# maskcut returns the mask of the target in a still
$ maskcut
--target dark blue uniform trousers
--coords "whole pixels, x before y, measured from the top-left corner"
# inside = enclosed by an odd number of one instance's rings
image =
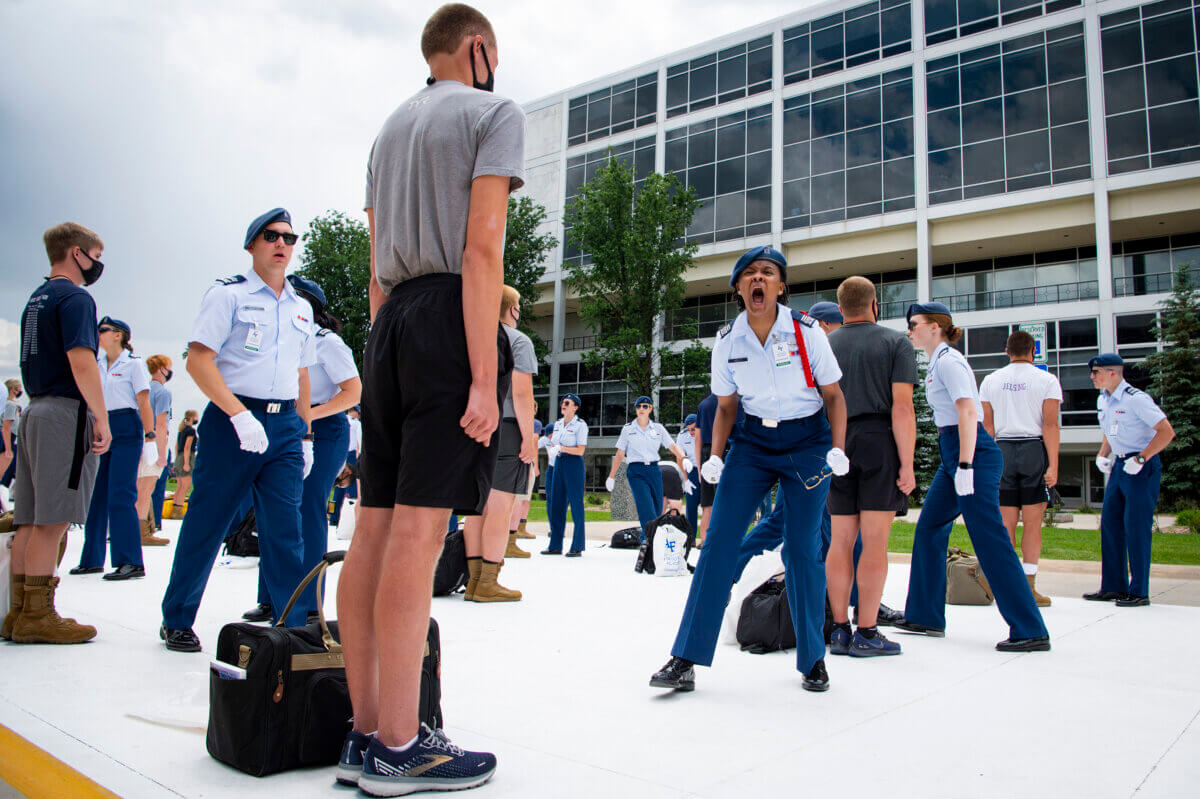
[[[354,499],[358,498],[357,479],[347,487],[335,486],[333,490],[333,511],[329,518],[330,525],[337,525],[340,521],[340,514],[344,498],[348,497]],[[343,465],[357,466],[357,453],[353,451],[348,451]],[[347,433],[347,448],[348,446],[348,431]]]
[[[270,445],[263,455],[241,451],[238,438],[228,416],[211,402],[205,409],[198,431],[204,443],[204,456],[196,461],[194,487],[178,540],[170,580],[162,603],[163,623],[168,629],[187,629],[193,625],[211,569],[233,517],[249,491],[252,495],[259,535],[260,565],[276,615],[283,610],[292,592],[304,576],[300,513],[303,464],[301,441],[306,426],[293,409],[274,414],[252,408],[252,412],[265,428]],[[309,607],[299,601],[289,617],[296,624],[303,623]]]
[[[1135,475],[1126,474],[1123,467],[1126,459],[1120,458],[1116,461],[1106,484],[1101,519],[1102,573],[1102,590],[1129,594],[1140,597],[1148,597],[1153,521],[1153,515],[1159,495],[1161,478],[1161,459],[1156,455],[1146,461],[1141,471]]]
[[[640,540],[645,541],[645,527],[662,514],[663,496],[662,473],[657,463],[651,464],[636,463],[630,462],[627,466],[626,477],[630,486],[641,528]]]
[[[820,558],[820,523],[829,487],[828,479],[820,480],[809,490],[804,481],[815,481],[825,465],[825,456],[831,445],[831,431],[823,412],[803,419],[782,423],[776,428],[765,428],[751,416],[734,433],[734,443],[726,458],[713,507],[713,516],[693,579],[672,654],[705,666],[711,665],[723,615],[729,597],[738,551],[763,495],[779,479],[786,502],[785,521],[787,592],[797,643],[797,669],[806,674],[824,655],[823,623],[826,585],[824,568]]]
[[[143,565],[140,525],[136,508],[137,490],[137,473],[142,452],[143,430],[138,412],[133,409],[120,409],[107,413],[113,442],[101,457],[85,527],[85,535],[80,566],[87,568],[103,567],[106,537],[110,546],[111,566]]]
[[[551,487],[552,500],[549,514],[550,526],[549,549],[562,549],[565,532],[567,508],[570,507],[574,527],[571,551],[581,551],[585,549],[584,500],[584,488],[585,470],[582,456],[560,453],[556,460],[555,472]]]
[[[162,511],[165,498],[165,491],[171,469],[171,462],[168,458],[168,465],[163,468],[156,483],[152,493],[151,501],[156,527],[161,528],[162,516]]]
[[[549,520],[552,507],[552,493],[553,479],[555,470],[553,465],[548,464],[544,477],[544,487],[546,502],[547,516]]]
[[[301,505],[301,526],[304,545],[303,568],[306,573],[318,564],[328,549],[328,516],[326,512],[331,486],[345,463],[349,440],[349,423],[344,413],[312,421],[311,427],[314,439],[314,465],[303,482]],[[298,601],[310,609],[315,609],[323,597],[316,597],[316,580],[309,584]],[[260,567],[259,576],[258,602],[270,604],[270,596],[263,571]]]
[[[700,477],[697,469],[693,468],[687,475],[687,479],[695,486],[691,494],[685,493],[685,509],[686,517],[694,533],[698,530],[698,513],[700,493]]]
[[[955,491],[954,477],[959,459],[959,435],[956,427],[939,427],[941,462],[925,498],[915,533],[908,592],[904,615],[906,620],[938,629],[945,629],[946,561],[947,547],[954,520],[961,512],[977,556],[995,597],[999,611],[1009,625],[1012,639],[1022,639],[1048,635],[1019,560],[1003,525],[999,509],[999,484],[1003,469],[1003,457],[992,437],[979,424],[974,457],[974,494],[960,497]]]

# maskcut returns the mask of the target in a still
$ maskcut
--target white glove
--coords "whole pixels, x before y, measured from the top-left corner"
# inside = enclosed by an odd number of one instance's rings
[[[1140,463],[1132,456],[1125,459],[1123,466],[1124,472],[1129,475],[1137,475],[1143,468],[1145,463]]]
[[[683,461],[683,467],[685,474],[691,473],[695,467],[691,460],[684,456]]]
[[[1115,464],[1115,458],[1111,456],[1097,456],[1095,459],[1095,463],[1097,467],[1102,473],[1106,475],[1110,474],[1112,469]]]
[[[724,467],[723,460],[716,455],[712,455],[701,467],[701,475],[702,479],[711,484],[716,484],[719,480]]]
[[[261,454],[267,450],[269,441],[264,427],[250,411],[244,411],[231,417],[230,420],[238,436],[241,450]]]
[[[956,493],[960,496],[965,496],[972,495],[974,491],[973,482],[973,468],[965,468],[959,467],[956,472],[955,477],[955,485]]]
[[[551,445],[547,447],[547,452],[549,460],[552,462],[556,459],[560,451],[560,447],[556,445]]]
[[[605,482],[605,487],[608,492],[611,493],[614,491],[615,485],[615,481],[613,477],[608,477]]]
[[[156,441],[144,441],[141,458],[144,465],[148,467],[156,464],[158,460],[158,449]]]
[[[302,440],[303,468],[303,479],[306,479],[309,475],[313,466],[314,460],[314,442],[310,440]]]
[[[839,448],[835,447],[828,451],[826,461],[835,476],[843,476],[848,473],[850,466],[850,462],[844,451]]]
[[[685,494],[690,495],[695,491],[696,486],[689,478],[684,480],[683,490]]]

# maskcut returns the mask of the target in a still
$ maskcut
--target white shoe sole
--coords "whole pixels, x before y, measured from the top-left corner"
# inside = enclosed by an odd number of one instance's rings
[[[424,791],[446,792],[470,789],[486,783],[495,773],[495,769],[479,777],[456,780],[447,779],[395,778],[386,778],[363,774],[357,783],[360,790],[369,795],[380,797],[394,797]]]

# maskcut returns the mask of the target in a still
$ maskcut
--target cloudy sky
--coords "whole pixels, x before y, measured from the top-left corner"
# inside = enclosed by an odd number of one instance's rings
[[[202,293],[212,280],[247,270],[250,257],[239,248],[249,220],[270,207],[286,205],[301,232],[313,217],[333,208],[360,218],[366,156],[379,125],[396,105],[422,87],[428,73],[419,53],[420,28],[438,3],[407,0],[98,0],[0,0],[0,299],[0,380],[18,374],[18,326],[24,301],[47,272],[41,232],[60,221],[73,220],[95,229],[105,241],[106,275],[92,288],[100,311],[130,322],[137,354],[166,353],[179,361]],[[477,4],[495,25],[502,55],[496,91],[521,103],[812,4],[812,0],[650,0],[507,0]],[[202,397],[180,367],[172,384],[176,410],[202,407]]]

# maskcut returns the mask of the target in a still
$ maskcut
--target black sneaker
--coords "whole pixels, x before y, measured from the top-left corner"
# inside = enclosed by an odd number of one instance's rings
[[[422,723],[415,742],[401,751],[393,751],[375,738],[371,738],[364,752],[362,772],[357,785],[364,793],[374,796],[395,796],[421,791],[450,791],[472,788],[485,783],[494,773],[498,762],[492,753],[466,751],[451,743],[441,730],[433,730]]]
[[[848,654],[853,657],[863,658],[868,657],[900,655],[902,651],[900,645],[887,639],[882,633],[876,632],[872,638],[868,638],[856,630],[848,646]]]
[[[347,734],[339,760],[336,773],[336,781],[341,784],[357,786],[362,772],[365,752],[371,740],[369,736],[352,729]]]
[[[167,650],[183,652],[197,652],[201,651],[200,641],[191,628],[181,630],[173,629],[168,629],[164,626],[160,626],[159,634],[161,639],[165,641]]]
[[[254,608],[242,614],[242,618],[247,621],[254,622],[261,622],[270,621],[273,617],[273,606],[269,603],[260,603]]]
[[[851,631],[846,627],[835,624],[830,634],[828,646],[830,653],[834,655],[850,655],[850,646],[852,635]]]
[[[694,665],[691,661],[677,657],[672,657],[665,666],[653,675],[650,679],[649,686],[654,687],[672,689],[682,692],[694,691],[695,685],[695,678]]]
[[[1018,639],[1009,638],[996,644],[996,650],[1004,652],[1039,652],[1050,651],[1051,647],[1048,635],[1030,638]]]
[[[892,624],[893,627],[910,633],[923,634],[932,637],[936,637],[940,638],[945,637],[945,632],[944,628],[935,628],[909,621],[902,617]]]
[[[1151,605],[1148,597],[1144,596],[1138,596],[1130,594],[1126,594],[1114,602],[1117,607],[1139,607]]]
[[[809,673],[803,676],[802,685],[805,690],[816,692],[826,692],[829,688],[829,679],[823,659],[816,662]]]

